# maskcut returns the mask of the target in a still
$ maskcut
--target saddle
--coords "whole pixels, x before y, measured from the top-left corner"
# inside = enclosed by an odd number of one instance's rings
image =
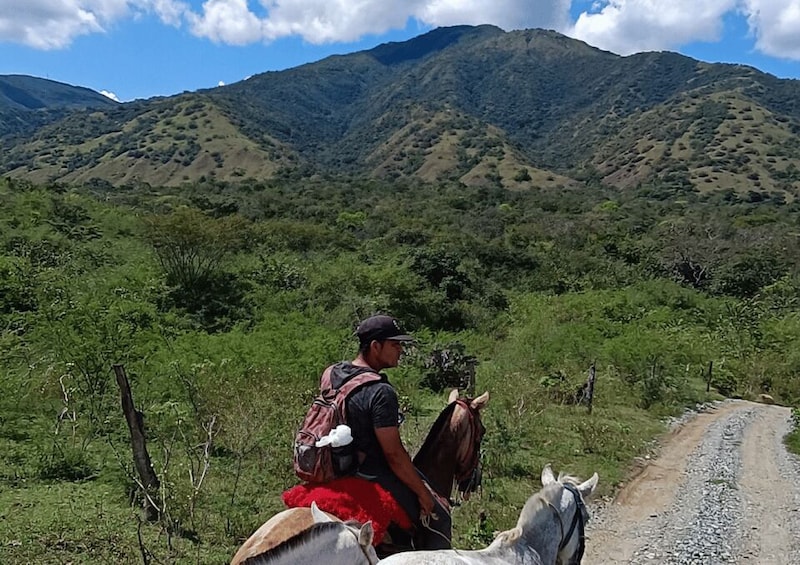
[[[395,532],[395,527],[407,532],[412,531],[415,526],[405,511],[387,491],[377,483],[349,475],[323,484],[301,484],[289,489],[282,494],[282,499],[287,508],[310,507],[312,502],[316,502],[318,508],[335,516],[344,521],[353,520],[363,524],[371,520],[375,532],[373,545],[377,546],[381,544],[390,528]]]

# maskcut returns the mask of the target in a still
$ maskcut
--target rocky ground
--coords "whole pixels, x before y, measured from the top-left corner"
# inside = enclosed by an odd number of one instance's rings
[[[613,501],[597,501],[591,506],[592,518],[587,527],[587,545],[583,565],[616,564],[666,564],[675,565],[731,563],[770,565],[800,565],[800,460],[786,451],[781,439],[791,428],[791,411],[787,408],[741,401],[728,401],[706,406],[674,423],[673,430],[660,447],[656,456],[642,463],[641,472],[621,490]]]

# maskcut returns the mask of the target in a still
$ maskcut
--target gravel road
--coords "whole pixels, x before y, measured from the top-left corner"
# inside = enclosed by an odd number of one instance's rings
[[[759,565],[800,565],[800,461],[786,451],[781,439],[791,430],[791,413],[788,408],[738,401],[728,401],[711,405],[676,422],[670,435],[663,442],[656,456],[643,463],[641,472],[610,501],[597,501],[591,506],[592,518],[587,527],[587,545],[583,565],[626,564],[712,565],[733,563]]]

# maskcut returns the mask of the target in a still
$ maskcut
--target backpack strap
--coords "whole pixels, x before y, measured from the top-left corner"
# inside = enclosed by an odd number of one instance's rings
[[[338,413],[340,422],[346,422],[345,411],[345,403],[350,394],[365,385],[381,381],[382,377],[376,372],[367,368],[350,377],[337,389],[333,388],[331,382],[331,374],[334,366],[330,366],[323,372],[320,384],[321,396],[328,401],[335,405]]]

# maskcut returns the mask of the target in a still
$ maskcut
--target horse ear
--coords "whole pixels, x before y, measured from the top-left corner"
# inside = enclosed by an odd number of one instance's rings
[[[330,518],[327,514],[319,509],[315,501],[312,501],[311,510],[312,516],[315,524],[316,523],[333,522],[334,520]]]
[[[489,392],[487,391],[481,395],[473,400],[471,404],[471,407],[476,410],[482,410],[487,404],[489,400]]]
[[[360,527],[358,538],[360,546],[366,547],[371,546],[373,541],[374,535],[374,531],[371,520]]]
[[[459,393],[458,389],[453,389],[450,393],[448,399],[448,404],[451,404],[456,401],[459,397]]]
[[[541,482],[543,486],[557,482],[556,479],[551,468],[549,462],[544,468],[541,475]]]
[[[580,485],[577,486],[577,488],[583,498],[588,498],[594,491],[598,483],[599,477],[596,471],[592,476],[592,477]]]

